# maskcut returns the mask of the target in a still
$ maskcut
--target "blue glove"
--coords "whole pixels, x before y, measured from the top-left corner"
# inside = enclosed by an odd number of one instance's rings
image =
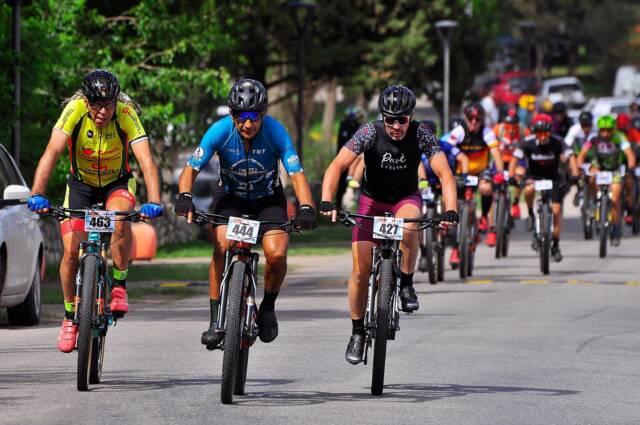
[[[163,215],[163,208],[161,205],[154,203],[145,203],[147,204],[143,204],[140,210],[140,214],[148,217],[152,219],[158,218],[159,217]]]
[[[28,208],[32,211],[37,212],[41,210],[47,209],[51,209],[52,206],[49,200],[40,194],[37,194],[29,197],[27,202]]]

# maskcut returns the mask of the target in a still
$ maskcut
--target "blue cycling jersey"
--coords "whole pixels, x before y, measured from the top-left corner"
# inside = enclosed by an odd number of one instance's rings
[[[457,164],[456,157],[461,153],[460,149],[453,145],[447,142],[448,136],[450,134],[445,134],[439,141],[439,145],[441,150],[445,155],[452,171],[455,175]],[[426,155],[422,154],[422,161],[426,171],[427,179],[431,185],[439,183],[439,179],[438,178],[433,171],[428,160],[427,161]]]
[[[217,152],[220,162],[220,184],[225,192],[244,199],[256,199],[272,195],[281,185],[278,173],[278,160],[280,160],[289,175],[302,172],[302,167],[292,142],[284,126],[272,117],[264,116],[261,129],[251,141],[249,150],[245,152],[244,143],[230,115],[215,122],[207,131],[203,137],[198,148],[193,153],[188,161],[188,165],[198,171],[208,163],[213,154]]]

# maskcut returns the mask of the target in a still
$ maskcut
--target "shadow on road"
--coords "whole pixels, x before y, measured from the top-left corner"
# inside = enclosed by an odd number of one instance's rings
[[[392,402],[402,402],[413,403],[435,401],[443,398],[482,394],[523,393],[528,397],[537,396],[558,396],[577,395],[579,391],[572,390],[550,389],[530,387],[490,386],[475,386],[452,384],[433,384],[429,385],[413,384],[394,384],[386,385],[384,395],[378,400]],[[236,400],[238,405],[267,406],[294,406],[320,404],[330,402],[348,402],[373,399],[375,397],[367,393],[338,393],[315,391],[270,391],[262,393],[251,393],[252,388],[248,385],[246,397],[238,397]]]

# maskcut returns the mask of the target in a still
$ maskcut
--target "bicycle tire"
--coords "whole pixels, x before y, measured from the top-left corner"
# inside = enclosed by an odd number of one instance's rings
[[[435,262],[436,251],[435,249],[436,233],[436,229],[432,227],[428,227],[426,230],[425,250],[426,258],[426,266],[428,275],[428,279],[431,284],[436,284],[437,280]],[[427,211],[427,218],[431,219],[435,218],[436,214],[435,208],[429,208]]]
[[[459,249],[459,256],[460,260],[459,267],[459,275],[462,280],[466,279],[467,275],[469,260],[469,240],[470,236],[469,227],[469,218],[470,214],[468,205],[464,204],[460,218],[460,223]]]
[[[585,240],[591,240],[593,237],[593,220],[589,213],[589,199],[583,199],[581,209],[581,219],[583,227],[583,233]]]
[[[389,328],[392,300],[394,285],[394,267],[392,259],[382,259],[379,267],[378,280],[379,287],[377,292],[376,327],[374,346],[371,393],[374,395],[381,395],[383,391],[385,370],[387,341],[389,336]]]
[[[238,261],[232,265],[231,277],[228,286],[228,293],[224,342],[222,373],[221,384],[221,402],[224,404],[231,404],[233,400],[234,390],[238,371],[238,367],[240,356],[240,348],[242,333],[242,314],[243,300],[242,298],[243,286],[246,275],[246,264]]]
[[[445,271],[445,244],[444,237],[442,237],[439,242],[437,247],[436,264],[436,279],[440,282],[444,281]]]
[[[632,234],[637,235],[640,231],[640,183],[636,177],[633,183],[633,194],[632,217]]]
[[[506,197],[504,193],[500,193],[496,202],[496,219],[495,223],[496,229],[496,239],[495,254],[495,258],[498,259],[502,257],[504,238],[506,231],[505,225],[506,201]]]
[[[600,221],[599,244],[599,257],[602,258],[606,257],[607,253],[607,245],[609,233],[608,213],[609,213],[609,196],[604,193],[600,200],[600,208],[599,217]]]
[[[235,387],[234,391],[234,395],[245,395],[245,388],[247,372],[248,361],[249,355],[249,347],[241,348],[240,351],[238,365],[238,371],[237,371]]]
[[[541,209],[540,220],[540,251],[539,249],[541,270],[544,275],[549,275],[550,250],[550,219],[551,221],[549,206],[548,204],[544,204]]]
[[[92,352],[94,339],[93,334],[93,319],[96,305],[95,300],[97,290],[98,270],[98,258],[93,255],[88,255],[83,259],[82,276],[81,299],[78,305],[78,328],[77,348],[78,352],[77,369],[77,387],[78,391],[87,391],[88,389],[90,370],[93,357]]]
[[[101,381],[101,376],[104,358],[105,339],[105,335],[101,335],[93,338],[93,344],[91,364],[89,375],[89,384],[99,384]]]
[[[468,277],[473,276],[475,260],[475,255],[478,244],[478,238],[477,219],[474,213],[470,218],[470,232],[469,230],[470,238],[468,260],[467,275]]]

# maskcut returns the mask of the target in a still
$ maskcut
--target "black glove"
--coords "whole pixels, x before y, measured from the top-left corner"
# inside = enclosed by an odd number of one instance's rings
[[[316,227],[316,213],[313,207],[307,204],[304,204],[299,206],[297,214],[295,220],[295,227],[302,229],[311,229]]]
[[[457,223],[459,222],[459,216],[457,212],[452,210],[451,210],[441,213],[438,217],[442,222]]]
[[[320,202],[319,211],[322,213],[327,212],[331,212],[336,209],[333,203],[329,201],[322,201]]]
[[[195,209],[193,202],[193,197],[191,193],[187,192],[180,192],[177,197],[174,206],[176,215],[183,216],[187,216],[188,212],[193,212]]]

